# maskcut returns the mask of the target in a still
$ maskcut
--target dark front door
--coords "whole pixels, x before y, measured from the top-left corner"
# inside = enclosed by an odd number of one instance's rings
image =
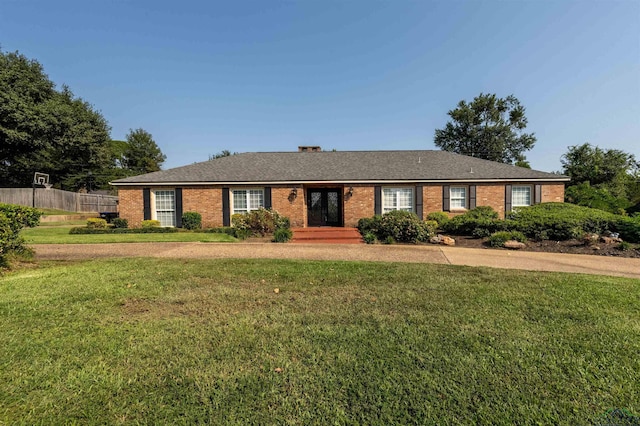
[[[341,195],[342,191],[339,189],[332,189],[320,188],[318,189],[308,189],[307,195],[308,217],[308,226],[342,226],[342,210]]]

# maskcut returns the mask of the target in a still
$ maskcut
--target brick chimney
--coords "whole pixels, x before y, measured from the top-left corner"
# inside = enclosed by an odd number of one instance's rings
[[[322,150],[320,146],[298,146],[298,152],[318,152],[322,151]]]

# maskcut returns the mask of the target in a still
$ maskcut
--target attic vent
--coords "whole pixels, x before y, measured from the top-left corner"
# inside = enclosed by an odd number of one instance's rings
[[[322,151],[321,147],[319,146],[299,146],[298,148],[298,152],[318,152]]]

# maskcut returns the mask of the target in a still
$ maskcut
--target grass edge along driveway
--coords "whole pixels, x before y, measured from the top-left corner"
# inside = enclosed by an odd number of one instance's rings
[[[599,418],[609,409],[621,408],[637,415],[640,411],[640,280],[582,275],[539,273],[441,265],[325,261],[121,259],[47,264],[0,276],[0,339],[3,349],[0,353],[0,423],[119,423],[324,424],[328,423],[391,424],[512,423],[583,424]]]
[[[69,234],[69,227],[52,227],[41,226],[34,228],[28,228],[21,231],[21,235],[25,238],[27,244],[88,244],[111,243],[152,242],[235,242],[239,241],[233,237],[226,234],[216,233],[192,232],[160,233],[120,234]]]

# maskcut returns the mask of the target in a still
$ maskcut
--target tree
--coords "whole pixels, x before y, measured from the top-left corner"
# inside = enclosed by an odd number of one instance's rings
[[[525,109],[513,95],[504,98],[499,98],[494,94],[481,94],[468,103],[463,100],[459,102],[456,109],[450,110],[448,114],[452,120],[446,124],[445,128],[436,130],[434,144],[443,150],[494,161],[510,164],[518,163],[527,164],[524,152],[532,149],[536,141],[534,133],[524,133],[527,123]]]
[[[571,178],[570,185],[567,189],[567,200],[573,203],[581,205],[599,205],[602,210],[617,211],[624,207],[640,202],[640,164],[633,155],[620,150],[612,149],[603,149],[586,143],[581,145],[570,146],[567,152],[561,158],[563,173]]]
[[[236,152],[231,153],[231,151],[227,150],[221,150],[223,151],[217,153],[213,155],[209,155],[209,161],[216,159],[230,156],[235,155],[238,153]]]
[[[76,98],[68,87],[64,86],[58,92],[39,63],[18,53],[5,53],[0,50],[0,179],[5,185],[16,186],[30,185],[35,171],[49,173],[52,182],[70,189],[76,189],[84,184],[83,180],[90,172],[96,173],[108,163],[109,126],[103,116],[81,98]]]
[[[130,130],[126,137],[127,145],[123,158],[125,167],[135,174],[142,174],[161,170],[162,163],[166,160],[166,156],[162,152],[153,139],[152,135],[143,129],[139,128],[135,130]]]

